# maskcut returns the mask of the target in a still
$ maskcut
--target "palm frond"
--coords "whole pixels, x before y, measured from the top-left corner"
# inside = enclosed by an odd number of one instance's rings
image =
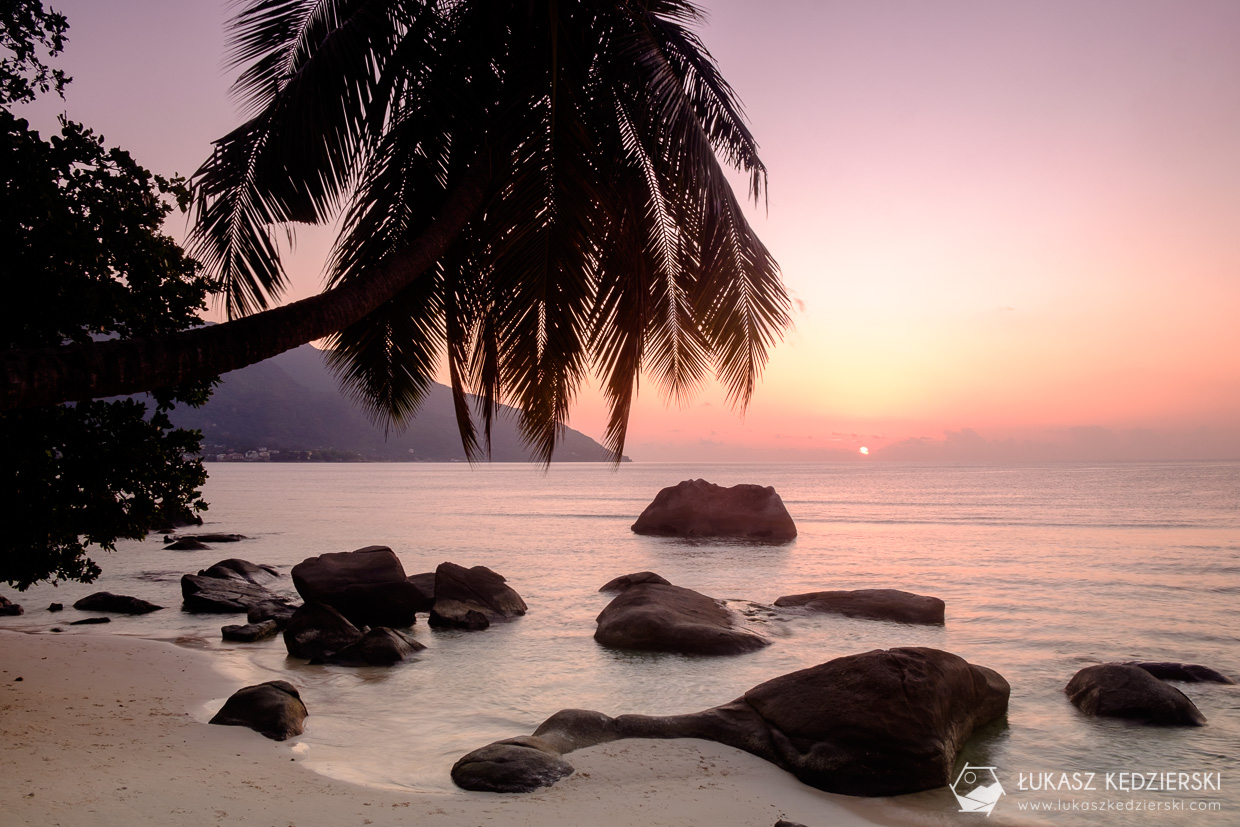
[[[255,116],[245,125],[217,142],[212,158],[194,175],[198,219],[192,245],[218,279],[230,317],[265,308],[286,286],[277,249],[271,238],[272,226],[291,222],[318,223],[334,215],[368,148],[382,132],[393,84],[386,61],[402,30],[411,42],[428,24],[429,14],[411,20],[405,13],[405,5],[369,0],[256,0],[234,18],[233,62],[248,64],[233,89]]]
[[[346,204],[343,231],[330,263],[329,284],[363,286],[422,234],[435,232],[435,214],[469,169],[485,162],[491,190],[433,267],[362,321],[339,332],[334,363],[349,390],[384,427],[399,427],[417,408],[445,351],[460,435],[471,459],[488,450],[492,423],[501,401],[519,407],[521,435],[543,463],[550,461],[582,382],[591,368],[601,376],[610,411],[605,442],[619,460],[635,395],[645,373],[670,397],[683,401],[714,372],[738,407],[748,403],[774,341],[789,323],[789,304],[774,260],[751,228],[724,172],[724,164],[743,172],[755,203],[765,191],[767,173],[734,92],[692,28],[702,15],[690,0],[622,0],[618,2],[493,0],[252,0],[236,18],[231,58],[244,68],[235,88],[253,117],[223,140],[197,177],[200,248],[237,314],[265,305],[284,283],[271,231],[290,222],[322,221]]]

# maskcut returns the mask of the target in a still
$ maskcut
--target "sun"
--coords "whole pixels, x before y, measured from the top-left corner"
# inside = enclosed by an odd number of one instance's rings
[[[863,455],[868,455],[869,451],[868,447],[863,446],[859,448],[859,452]]]

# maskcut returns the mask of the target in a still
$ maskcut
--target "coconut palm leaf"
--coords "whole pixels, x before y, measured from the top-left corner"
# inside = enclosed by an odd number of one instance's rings
[[[235,19],[233,60],[245,67],[236,87],[252,118],[222,141],[198,175],[200,256],[218,276],[232,312],[262,308],[284,283],[272,231],[298,221],[321,222],[344,208],[344,228],[329,269],[330,285],[359,284],[436,226],[434,216],[468,171],[485,166],[488,194],[436,264],[336,336],[334,362],[348,390],[386,427],[400,427],[418,408],[445,352],[461,433],[472,458],[486,444],[498,401],[521,409],[521,432],[541,460],[549,461],[576,395],[593,369],[601,378],[610,409],[606,443],[619,459],[642,373],[649,373],[666,394],[683,402],[713,372],[739,407],[748,402],[769,350],[788,321],[788,304],[774,261],[748,224],[720,164],[743,171],[755,201],[765,190],[766,173],[733,91],[691,28],[701,19],[696,6],[682,0],[507,0],[253,0]]]

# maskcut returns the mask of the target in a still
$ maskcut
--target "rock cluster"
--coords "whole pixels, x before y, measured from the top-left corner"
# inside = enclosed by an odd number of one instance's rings
[[[385,546],[370,546],[350,552],[328,553],[308,558],[293,567],[291,574],[295,588],[307,603],[321,603],[332,607],[357,626],[407,627],[414,624],[417,612],[431,610],[422,590],[409,580],[399,559],[391,549]]]

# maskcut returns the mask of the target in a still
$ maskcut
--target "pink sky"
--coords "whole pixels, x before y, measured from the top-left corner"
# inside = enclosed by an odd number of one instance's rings
[[[1033,2],[816,2],[715,0],[702,35],[744,102],[771,173],[769,210],[754,210],[751,219],[779,262],[797,305],[794,328],[776,350],[746,417],[738,417],[711,386],[685,408],[668,407],[650,383],[631,420],[628,453],[636,459],[712,461],[858,458],[863,444],[872,458],[1015,459],[1240,459],[1240,64],[1240,3],[1224,0]],[[37,123],[63,108],[156,171],[190,173],[236,121],[223,64],[225,3],[148,0],[64,0],[51,4],[70,18],[70,45],[61,62],[75,77],[63,106],[26,108]],[[293,270],[299,297],[317,289],[328,237],[303,234]],[[595,393],[587,392],[574,412],[571,426],[599,437],[605,418]]]

